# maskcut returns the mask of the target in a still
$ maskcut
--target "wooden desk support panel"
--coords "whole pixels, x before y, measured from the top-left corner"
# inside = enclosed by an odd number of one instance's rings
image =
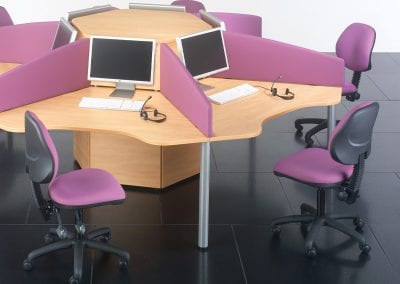
[[[82,168],[91,167],[104,169],[113,173],[113,174],[121,184],[132,185],[156,188],[164,188],[179,181],[199,173],[200,158],[200,148],[199,144],[192,144],[172,146],[158,146],[147,144],[136,139],[120,135],[110,134],[95,132],[74,132],[74,157]]]

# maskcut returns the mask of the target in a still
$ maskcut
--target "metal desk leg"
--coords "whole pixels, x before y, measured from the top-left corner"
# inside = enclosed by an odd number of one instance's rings
[[[329,143],[329,140],[333,131],[336,125],[335,112],[335,107],[333,104],[332,106],[328,106],[328,124],[327,139],[327,143]]]
[[[209,217],[209,192],[210,170],[210,142],[202,142],[201,145],[201,158],[200,173],[199,196],[199,217],[198,240],[198,247],[203,249],[208,247],[208,239]]]

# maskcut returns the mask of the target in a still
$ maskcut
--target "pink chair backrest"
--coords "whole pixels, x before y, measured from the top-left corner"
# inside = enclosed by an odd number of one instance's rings
[[[344,59],[346,67],[354,71],[366,71],[371,69],[371,61],[372,51],[374,46],[376,34],[374,29],[370,26],[365,24],[359,23],[353,23],[346,28],[342,33],[338,39],[336,45],[336,53],[338,57]]]
[[[205,10],[205,7],[201,2],[192,0],[176,0],[178,1],[174,1],[170,4],[173,5],[184,6],[187,13],[191,13],[194,14],[198,13],[201,9]]]
[[[0,6],[0,26],[6,26],[13,25],[13,22],[8,12],[7,11],[4,7]]]
[[[216,77],[249,80],[270,81],[274,81],[281,76],[280,82],[342,87],[344,82],[344,63],[342,59],[307,49],[271,40],[243,34],[224,32],[224,37],[228,60],[230,68],[226,71],[216,74]]]
[[[58,26],[58,22],[37,22],[35,23],[30,23],[7,26],[0,27],[0,39],[2,40],[2,44],[0,44],[0,62],[25,63],[50,51],[52,46],[56,31]]]
[[[213,15],[225,22],[226,31],[247,34],[260,37],[262,36],[262,18],[258,16],[254,15],[246,14],[235,13],[215,12],[209,12]]]

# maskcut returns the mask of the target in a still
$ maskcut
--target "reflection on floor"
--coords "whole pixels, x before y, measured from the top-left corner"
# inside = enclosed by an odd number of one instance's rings
[[[400,283],[400,248],[398,240],[400,233],[400,159],[397,150],[400,144],[400,54],[376,53],[373,57],[373,69],[364,75],[361,81],[361,100],[378,100],[381,108],[375,128],[372,153],[366,164],[366,171],[361,190],[361,198],[352,207],[333,200],[331,206],[340,211],[357,212],[368,221],[364,234],[372,248],[369,258],[360,256],[358,245],[340,233],[329,229],[323,230],[317,240],[319,255],[314,261],[304,257],[303,238],[297,225],[284,226],[280,239],[273,239],[268,226],[272,218],[298,212],[300,203],[306,201],[314,204],[316,191],[283,178],[279,179],[272,174],[273,163],[281,157],[303,147],[303,141],[295,139],[293,122],[297,117],[326,116],[326,108],[309,108],[285,116],[265,124],[263,134],[255,139],[212,144],[213,159],[212,164],[210,201],[210,245],[207,252],[197,250],[198,175],[177,184],[160,193],[146,191],[140,188],[126,187],[127,199],[123,205],[103,207],[87,210],[84,220],[92,226],[110,225],[112,229],[112,243],[130,250],[132,259],[127,272],[119,271],[116,258],[87,250],[84,265],[84,283],[307,283],[363,283]],[[29,182],[24,171],[24,138],[22,134],[7,134],[3,132],[0,136],[0,184],[0,283],[66,283],[72,272],[73,263],[72,251],[68,250],[43,257],[35,262],[33,271],[25,272],[22,268],[22,262],[28,252],[43,243],[43,235],[54,222],[44,223],[32,199]],[[65,172],[74,168],[71,132],[52,132],[61,157],[61,171]],[[341,116],[356,103],[344,101],[337,109],[337,117]],[[326,142],[324,133],[316,135],[316,144],[322,145]],[[72,215],[67,213],[63,215],[65,223],[72,223]]]

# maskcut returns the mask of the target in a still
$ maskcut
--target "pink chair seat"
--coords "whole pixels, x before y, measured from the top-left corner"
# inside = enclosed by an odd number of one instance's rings
[[[277,162],[274,169],[275,174],[285,176],[307,184],[321,184],[328,185],[341,183],[351,177],[353,170],[353,165],[345,165],[337,162],[332,159],[330,153],[326,149],[316,148],[307,148],[286,157]]]
[[[52,200],[59,205],[67,207],[94,206],[110,203],[114,204],[125,199],[125,193],[121,186],[113,176],[107,172],[99,169],[87,168],[66,173],[55,178],[49,185],[49,194]]]
[[[345,82],[343,87],[342,90],[342,94],[344,95],[353,93],[357,91],[357,87],[350,82]]]

